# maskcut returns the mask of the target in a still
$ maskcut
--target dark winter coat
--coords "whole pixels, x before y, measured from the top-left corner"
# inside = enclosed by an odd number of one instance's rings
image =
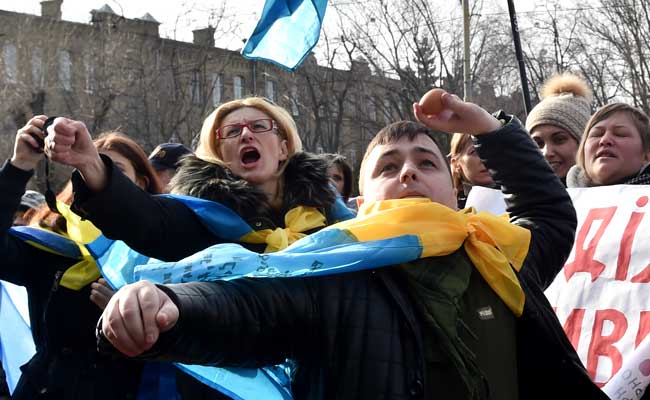
[[[159,196],[151,196],[132,183],[105,157],[110,176],[108,186],[100,193],[90,193],[78,173],[73,174],[75,197],[73,210],[92,221],[107,237],[122,240],[136,250],[148,256],[167,261],[178,260],[223,241],[206,228],[193,211],[177,200]],[[327,219],[327,224],[334,222],[329,212],[337,196],[329,181],[327,161],[317,156],[301,152],[290,157],[283,171],[283,206],[279,209],[273,209],[264,193],[219,164],[208,162],[194,156],[184,158],[175,177],[171,180],[171,193],[188,195],[222,203],[236,212],[255,230],[285,227],[284,217],[287,211],[297,206],[310,206],[319,209]],[[185,374],[179,372],[177,382],[179,393],[186,399],[220,399],[225,397]],[[263,253],[265,245],[241,243],[245,248]]]
[[[426,359],[426,344],[437,344],[437,338],[430,336],[403,267],[397,267],[320,277],[281,279],[245,279],[160,286],[179,307],[180,317],[173,329],[163,334],[146,357],[192,363],[226,366],[257,367],[281,362],[286,358],[294,359],[298,365],[293,388],[295,399],[424,399],[449,398],[446,389],[453,381],[441,379],[432,382],[431,361]],[[517,374],[520,399],[606,399],[605,395],[593,384],[566,336],[543,292],[560,270],[571,249],[576,223],[576,216],[568,194],[520,123],[514,119],[498,131],[475,139],[477,151],[496,182],[506,194],[512,222],[531,230],[531,247],[519,276],[526,298],[523,315],[515,320]],[[447,257],[421,259],[414,267],[434,271]],[[437,360],[439,370],[448,371],[452,368],[448,360],[440,356]],[[482,345],[499,346],[499,338],[483,338]]]
[[[58,285],[62,274],[77,261],[40,250],[7,233],[33,171],[27,172],[14,167],[7,161],[0,171],[0,279],[27,287],[31,328],[36,347],[36,355],[22,368],[22,375],[12,399],[118,399],[135,398],[140,378],[141,363],[98,354],[96,350],[95,327],[101,311],[90,299],[90,285],[77,291]],[[2,325],[1,329],[12,329]]]
[[[221,238],[215,236],[188,207],[175,199],[150,195],[128,180],[108,158],[104,157],[109,173],[109,183],[100,193],[91,193],[77,171],[72,178],[75,195],[72,209],[83,217],[90,220],[109,238],[122,240],[134,249],[145,255],[166,261],[176,261],[218,243],[224,242]],[[171,183],[172,193],[192,196],[219,202],[234,210],[255,230],[285,228],[284,218],[287,211],[299,205],[318,208],[326,216],[328,224],[334,222],[329,212],[336,198],[334,190],[330,185],[327,173],[327,163],[323,158],[305,153],[297,153],[290,158],[284,170],[283,207],[274,210],[265,194],[221,165],[205,161],[193,156],[184,158],[181,166]],[[264,245],[241,244],[254,251],[263,251]]]

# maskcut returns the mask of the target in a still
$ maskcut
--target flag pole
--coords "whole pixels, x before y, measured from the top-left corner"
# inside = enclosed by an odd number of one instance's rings
[[[525,66],[519,33],[519,29],[513,0],[508,0],[508,6],[513,39],[520,77],[521,83],[521,87],[524,103],[526,114],[528,114],[531,109],[531,103],[526,74]]]
[[[464,40],[464,58],[463,69],[464,91],[464,101],[471,101],[472,97],[471,88],[470,63],[470,23],[469,4],[469,0],[461,0],[463,11]]]

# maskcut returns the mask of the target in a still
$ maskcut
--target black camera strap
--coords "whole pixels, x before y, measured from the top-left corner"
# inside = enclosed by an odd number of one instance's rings
[[[49,174],[50,168],[49,161],[50,163],[49,157],[45,157],[45,182],[46,186],[45,197],[46,203],[51,211],[60,214],[56,204],[57,200],[55,195],[51,187]],[[44,123],[43,127],[43,131],[47,137],[47,129],[54,121],[58,117],[54,116],[48,118]],[[42,141],[44,147],[44,141],[40,138],[39,145]]]

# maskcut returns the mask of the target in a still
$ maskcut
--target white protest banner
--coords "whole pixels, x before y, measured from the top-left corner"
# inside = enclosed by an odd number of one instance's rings
[[[500,215],[506,212],[506,206],[503,193],[499,190],[478,186],[473,187],[468,196],[466,202],[466,207],[474,207],[478,212],[485,211],[489,212],[495,215]]]
[[[650,193],[650,186],[618,185],[585,189],[571,189],[570,191],[578,217],[578,225],[574,247],[563,269],[545,293],[554,307],[567,335],[574,346],[592,378],[598,384],[604,384],[620,371],[624,361],[633,355],[650,330],[650,217],[646,217]]]
[[[602,389],[611,399],[622,400],[640,399],[644,393],[646,388],[650,382],[650,338],[646,337],[642,342],[625,360],[620,370],[604,385]]]
[[[650,331],[650,216],[645,216],[649,211],[650,186],[617,185],[613,186],[579,189],[569,189],[578,217],[575,244],[563,270],[558,274],[546,294],[569,338],[592,378],[600,387],[612,379],[612,384],[607,386],[607,393],[615,400],[638,399],[650,374],[650,346],[641,344]],[[503,200],[494,195],[494,190],[482,188],[475,194],[479,199],[468,201],[468,205],[477,205],[480,210],[501,209]]]

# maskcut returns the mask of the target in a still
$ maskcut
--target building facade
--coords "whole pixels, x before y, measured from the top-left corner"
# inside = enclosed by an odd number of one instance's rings
[[[350,59],[350,70],[343,70],[319,65],[311,55],[295,73],[269,63],[244,59],[238,52],[214,47],[214,28],[196,29],[192,44],[159,37],[158,21],[148,14],[134,20],[118,15],[108,6],[91,11],[91,22],[87,24],[61,20],[61,0],[42,1],[41,16],[0,11],[0,133],[6,137],[0,143],[0,156],[10,157],[15,131],[37,114],[68,116],[83,121],[92,133],[117,130],[132,136],[148,151],[160,142],[175,141],[191,145],[195,142],[205,116],[223,102],[252,95],[264,96],[286,108],[294,116],[306,150],[314,152],[337,152],[346,156],[356,168],[369,140],[385,123],[401,116],[399,103],[392,95],[399,90],[399,81],[373,75],[366,61]],[[69,176],[69,170],[59,167],[54,170],[52,179],[59,185]],[[35,188],[41,188],[43,177],[41,172]]]

